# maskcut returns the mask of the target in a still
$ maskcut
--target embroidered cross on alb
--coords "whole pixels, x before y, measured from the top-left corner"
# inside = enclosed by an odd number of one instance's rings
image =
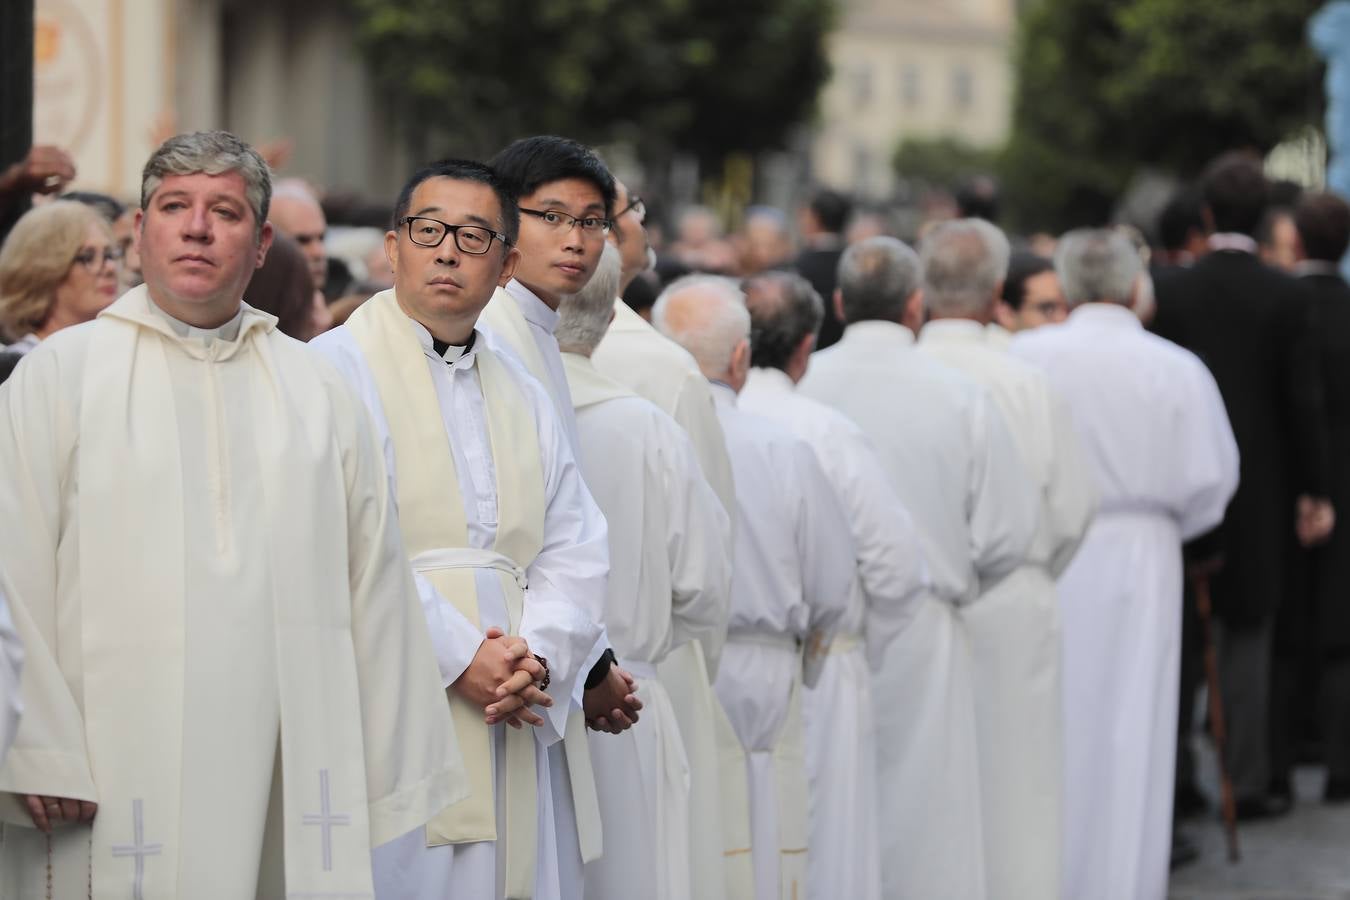
[[[133,831],[134,843],[130,845],[112,845],[111,852],[114,857],[134,857],[134,865],[133,900],[143,900],[143,886],[145,857],[159,855],[164,847],[161,843],[145,843],[143,823],[143,800],[133,799]]]
[[[331,808],[329,781],[329,773],[326,768],[319,771],[321,812],[316,814],[304,814],[302,820],[304,825],[319,825],[322,830],[322,845],[323,871],[332,871],[331,828],[338,825],[345,826],[350,825],[350,815],[343,813],[332,813]]]

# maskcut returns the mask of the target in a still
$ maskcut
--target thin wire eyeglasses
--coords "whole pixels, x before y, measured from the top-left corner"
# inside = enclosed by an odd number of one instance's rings
[[[579,218],[557,210],[537,210],[520,207],[520,212],[525,213],[540,219],[546,224],[558,230],[570,231],[579,224],[585,234],[600,235],[608,234],[612,226],[611,220],[601,217],[587,217]]]
[[[453,234],[456,247],[462,252],[471,255],[482,255],[488,252],[494,237],[507,247],[513,246],[506,235],[482,226],[472,225],[454,225],[424,216],[405,216],[399,221],[400,225],[407,225],[409,239],[416,245],[433,248],[440,246],[447,235]]]
[[[645,219],[647,213],[644,202],[640,196],[632,195],[629,204],[620,211],[614,218],[617,220],[630,211],[634,212],[638,218],[639,223],[645,223]]]
[[[121,247],[108,247],[101,250],[94,248],[89,248],[82,250],[73,257],[72,263],[79,263],[92,272],[96,272],[102,269],[104,265],[111,263],[115,266],[122,260],[124,253]]]

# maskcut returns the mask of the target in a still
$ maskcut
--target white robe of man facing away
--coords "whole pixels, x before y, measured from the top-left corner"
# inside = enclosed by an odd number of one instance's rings
[[[596,782],[605,829],[605,853],[586,867],[587,898],[630,898],[638,884],[654,900],[692,897],[689,851],[689,764],[675,711],[655,669],[672,647],[723,627],[723,612],[730,587],[730,551],[719,539],[726,529],[725,513],[699,472],[688,437],[662,411],[595,372],[587,359],[564,353],[575,398],[587,480],[609,523],[611,566],[606,622],[621,666],[635,676],[644,702],[643,721],[622,735],[591,734],[592,762],[604,777]]]
[[[754,369],[738,401],[741,408],[787,427],[811,446],[822,470],[841,503],[856,548],[855,573],[847,592],[847,605],[823,663],[818,683],[805,691],[803,699],[807,770],[811,783],[807,898],[846,896],[864,899],[881,897],[878,838],[876,722],[871,670],[880,664],[891,641],[905,629],[930,587],[914,527],[860,430],[834,410],[796,394],[787,376],[778,369]]]
[[[593,900],[631,897],[636,885],[645,885],[653,900],[692,898],[689,845],[689,763],[669,695],[656,677],[656,668],[672,647],[723,630],[731,576],[730,550],[722,538],[728,529],[726,513],[700,472],[691,441],[670,417],[625,387],[597,372],[588,357],[607,329],[622,267],[617,249],[607,246],[592,281],[578,294],[562,299],[557,336],[576,414],[582,470],[608,524],[611,563],[605,619],[622,667],[636,676],[644,702],[643,723],[620,735],[592,734],[591,751],[596,770],[605,774],[596,784],[606,831],[605,853],[586,867],[586,895]]]
[[[1064,897],[1070,900],[1160,900],[1167,895],[1177,718],[1183,542],[1218,525],[1237,484],[1237,449],[1218,388],[1205,366],[1191,353],[1144,331],[1136,315],[1124,303],[1082,301],[1131,296],[1141,266],[1129,240],[1109,232],[1079,232],[1062,239],[1055,264],[1073,310],[1067,322],[1020,334],[1012,341],[1012,353],[1042,368],[1065,401],[1087,453],[1101,497],[1100,509],[1079,551],[1059,581],[1063,600],[1066,793]],[[1111,260],[1120,277],[1102,277],[1103,260]]]
[[[0,549],[27,655],[25,720],[0,777],[7,805],[23,793],[62,796],[99,803],[92,825],[59,825],[50,838],[33,830],[25,812],[6,808],[0,897],[134,897],[372,896],[368,848],[417,826],[466,793],[463,772],[368,419],[348,387],[301,345],[275,331],[275,319],[246,307],[223,328],[203,332],[166,318],[141,286],[122,297],[93,322],[64,331],[35,350],[0,391],[0,458],[9,476],[0,485],[5,521],[24,522]],[[279,860],[284,827],[285,883],[259,859]]]
[[[960,371],[988,389],[1009,428],[1041,502],[1039,526],[1025,562],[1011,574],[982,591],[981,601],[961,610],[972,645],[986,864],[990,897],[1030,900],[1060,896],[1063,798],[1062,747],[1061,635],[1059,605],[1055,582],[1074,555],[1096,509],[1096,486],[1067,412],[1040,370],[1007,354],[1005,344],[994,345],[990,332],[976,317],[992,314],[1008,256],[1008,241],[996,227],[977,219],[941,224],[924,238],[923,256],[925,284],[924,299],[931,317],[918,336],[919,349]]]
[[[658,668],[658,675],[671,696],[690,763],[691,880],[694,895],[702,900],[719,900],[727,894],[723,870],[738,867],[743,857],[726,857],[724,851],[748,845],[748,796],[741,762],[719,758],[719,741],[724,748],[739,743],[711,687],[725,638],[730,598],[721,611],[720,627],[699,639],[674,647]],[[727,513],[727,529],[721,536],[722,544],[731,550],[736,503],[731,465],[709,384],[689,352],[658,332],[620,299],[615,299],[612,324],[591,357],[597,370],[634,391],[671,416],[692,439],[700,469]],[[748,885],[752,876],[747,859],[731,882]]]
[[[815,354],[798,390],[832,406],[852,419],[870,440],[921,536],[933,588],[914,621],[893,641],[873,682],[890,704],[878,727],[883,897],[964,900],[986,896],[970,643],[959,609],[978,600],[980,586],[1006,576],[1021,563],[1036,526],[1038,501],[1009,433],[987,392],[959,373],[916,351],[913,331],[899,320],[917,323],[919,311],[919,263],[913,251],[891,238],[873,238],[851,247],[841,260],[840,296],[848,324],[839,343]],[[863,301],[880,296],[879,305],[866,306]]]
[[[744,383],[749,361],[749,317],[735,283],[697,277],[672,284],[658,301],[654,315],[662,331],[695,353],[704,374],[731,379],[712,385],[733,468],[737,499],[731,614],[727,641],[714,687],[745,752],[749,787],[751,839],[755,897],[762,900],[799,895],[805,886],[808,827],[801,708],[802,685],[815,686],[831,638],[845,610],[856,558],[846,518],[809,445],[778,424],[737,410],[735,391]]]

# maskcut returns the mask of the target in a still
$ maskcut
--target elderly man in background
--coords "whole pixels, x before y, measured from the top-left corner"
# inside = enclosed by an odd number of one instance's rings
[[[809,444],[775,423],[739,410],[735,396],[744,388],[750,365],[750,318],[735,282],[713,276],[689,276],[670,285],[653,308],[656,326],[691,352],[713,385],[735,477],[737,505],[732,603],[726,646],[714,685],[744,750],[749,783],[751,842],[755,898],[769,900],[798,894],[806,879],[804,851],[808,849],[807,791],[800,706],[802,685],[815,686],[833,634],[845,611],[857,558],[846,517]]]
[[[914,336],[922,316],[920,263],[916,253],[900,242],[883,236],[849,247],[841,260],[836,309],[848,324],[840,344],[815,355],[799,389],[807,396],[829,404],[853,420],[874,444],[895,492],[913,517],[922,540],[933,584],[914,621],[893,640],[874,682],[888,705],[878,727],[883,895],[889,897],[982,897],[986,890],[970,641],[960,609],[979,600],[981,587],[996,582],[1022,564],[1036,527],[1040,498],[988,390],[916,349]]]
[[[322,292],[327,282],[327,254],[325,243],[327,220],[321,205],[310,187],[299,179],[284,179],[276,185],[269,220],[276,229],[292,238],[302,248],[316,290]]]
[[[1215,380],[1195,355],[1144,331],[1132,307],[1144,264],[1126,236],[1108,230],[1082,230],[1064,236],[1056,253],[1056,267],[1073,311],[1066,323],[1021,334],[1012,344],[1014,354],[1041,367],[1067,406],[1089,457],[1101,499],[1099,511],[1079,551],[1060,579],[1064,640],[1066,821],[1064,897],[1098,900],[1161,900],[1167,892],[1179,669],[1180,615],[1183,573],[1181,543],[1218,525],[1237,484],[1237,448]]]
[[[857,554],[846,610],[824,663],[818,684],[805,692],[803,704],[810,806],[807,898],[845,897],[874,900],[881,897],[878,825],[873,669],[879,666],[892,639],[906,627],[930,586],[916,532],[871,445],[856,424],[834,409],[797,394],[796,385],[806,372],[823,314],[823,302],[810,283],[796,274],[774,272],[753,277],[744,284],[752,325],[752,367],[738,404],[748,412],[779,422],[808,443],[844,508]]]
[[[562,297],[556,332],[576,412],[583,474],[609,525],[610,563],[605,618],[622,668],[635,674],[644,700],[644,723],[620,736],[592,735],[590,742],[595,768],[605,776],[596,783],[605,831],[605,854],[585,867],[586,895],[595,899],[631,897],[636,885],[647,884],[653,900],[692,899],[689,847],[689,765],[674,711],[655,671],[672,647],[725,629],[731,574],[730,548],[723,539],[728,527],[726,513],[700,472],[690,439],[665,412],[594,369],[589,357],[609,326],[620,276],[620,253],[607,245],[595,274],[581,293]]]
[[[1023,564],[996,583],[981,585],[981,601],[961,610],[972,650],[985,858],[991,895],[1012,900],[1060,897],[1062,773],[1061,633],[1056,581],[1076,552],[1096,508],[1096,487],[1071,422],[1042,372],[1009,354],[991,338],[989,329],[1008,262],[1009,244],[1000,229],[985,220],[965,219],[936,226],[923,241],[924,300],[929,317],[919,336],[918,348],[987,388],[1011,432],[1028,477],[1040,500],[1039,525]]]
[[[659,677],[671,695],[690,763],[690,836],[691,878],[695,896],[703,900],[718,900],[726,894],[722,869],[744,861],[742,857],[724,858],[724,841],[737,848],[749,842],[748,828],[729,826],[721,812],[728,797],[737,797],[738,809],[747,801],[742,765],[719,766],[718,733],[723,735],[723,745],[736,742],[731,727],[711,688],[725,635],[729,605],[723,605],[722,628],[674,647],[659,667]],[[691,438],[703,477],[707,479],[729,518],[721,540],[730,549],[735,500],[731,464],[708,382],[690,353],[658,332],[619,297],[614,298],[612,323],[590,357],[596,369],[648,400],[672,417]],[[646,211],[642,200],[616,179],[616,211],[608,240],[622,252],[621,294],[652,258],[644,225]],[[751,877],[746,865],[742,881]],[[729,817],[736,824],[746,816]]]

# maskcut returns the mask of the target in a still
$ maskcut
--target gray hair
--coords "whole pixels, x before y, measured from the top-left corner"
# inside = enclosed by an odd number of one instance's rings
[[[1006,236],[993,224],[981,219],[969,218],[942,223],[933,228],[924,238],[921,249],[925,291],[925,304],[932,313],[948,317],[971,317],[987,311],[993,304],[999,284],[1006,278],[1011,250]]]
[[[806,336],[816,334],[824,318],[824,302],[810,282],[795,273],[775,271],[760,274],[747,279],[743,284],[751,323],[752,366],[786,370],[789,360]]]
[[[1127,237],[1118,231],[1109,229],[1080,229],[1068,233],[1061,238],[1056,249],[1054,261],[1064,295],[1070,307],[1089,302],[1112,302],[1129,305],[1136,282],[1143,269],[1142,259]]]
[[[558,309],[560,318],[555,330],[555,336],[562,351],[577,353],[589,357],[604,336],[609,326],[618,294],[622,265],[621,254],[613,244],[606,242],[596,269],[588,283],[577,293],[563,296]]]
[[[733,279],[715,275],[695,274],[677,279],[658,296],[652,312],[653,323],[659,331],[682,346],[692,354],[706,378],[721,378],[728,373],[735,348],[743,340],[748,340],[751,328],[750,315],[745,305],[743,294]],[[698,294],[697,299],[682,297],[688,294]]]
[[[841,258],[838,269],[838,286],[842,295],[844,318],[847,323],[876,319],[897,322],[901,320],[906,302],[921,285],[922,267],[919,257],[909,246],[891,236],[877,236],[849,246]]]
[[[245,183],[247,200],[255,217],[255,228],[260,233],[269,211],[272,183],[268,165],[258,152],[233,134],[225,131],[204,131],[177,135],[164,142],[147,161],[142,173],[141,208],[148,209],[150,200],[166,175],[219,174],[235,171],[241,175]]]

